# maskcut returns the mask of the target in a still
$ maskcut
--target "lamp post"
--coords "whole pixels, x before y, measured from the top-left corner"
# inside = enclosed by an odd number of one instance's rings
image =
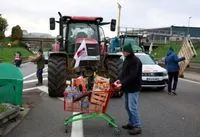
[[[119,9],[118,14],[118,25],[117,34],[119,37],[120,31],[120,23],[121,13],[121,9],[122,7],[119,2],[117,2],[118,6],[118,11]]]
[[[188,24],[187,35],[189,38],[189,32],[190,22],[191,17],[192,18],[191,15],[188,19]]]

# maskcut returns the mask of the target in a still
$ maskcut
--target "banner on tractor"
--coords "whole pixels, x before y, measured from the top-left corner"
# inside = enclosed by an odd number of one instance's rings
[[[86,42],[85,44],[85,39],[84,39],[81,44],[80,46],[76,52],[74,56],[74,58],[76,61],[74,68],[78,67],[80,62],[82,58],[88,56],[87,51]]]

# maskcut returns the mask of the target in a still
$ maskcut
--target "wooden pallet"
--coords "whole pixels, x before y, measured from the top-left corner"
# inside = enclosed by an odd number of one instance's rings
[[[188,38],[186,38],[183,44],[183,45],[180,50],[178,54],[179,57],[185,57],[185,61],[179,62],[180,67],[179,76],[183,76],[183,74],[185,70],[191,61],[193,57],[194,58],[196,55],[197,57],[197,53],[190,39]]]

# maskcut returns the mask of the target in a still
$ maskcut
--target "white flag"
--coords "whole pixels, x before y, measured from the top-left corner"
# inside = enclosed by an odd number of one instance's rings
[[[84,39],[81,44],[77,51],[76,52],[74,56],[74,58],[76,61],[74,68],[78,67],[81,60],[81,58],[86,57],[84,56],[88,56],[87,51],[86,42],[85,44],[85,39]]]

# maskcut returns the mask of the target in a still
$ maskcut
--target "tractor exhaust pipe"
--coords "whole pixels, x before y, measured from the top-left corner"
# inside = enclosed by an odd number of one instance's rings
[[[59,11],[58,13],[60,17],[61,19],[62,17],[62,15]]]

